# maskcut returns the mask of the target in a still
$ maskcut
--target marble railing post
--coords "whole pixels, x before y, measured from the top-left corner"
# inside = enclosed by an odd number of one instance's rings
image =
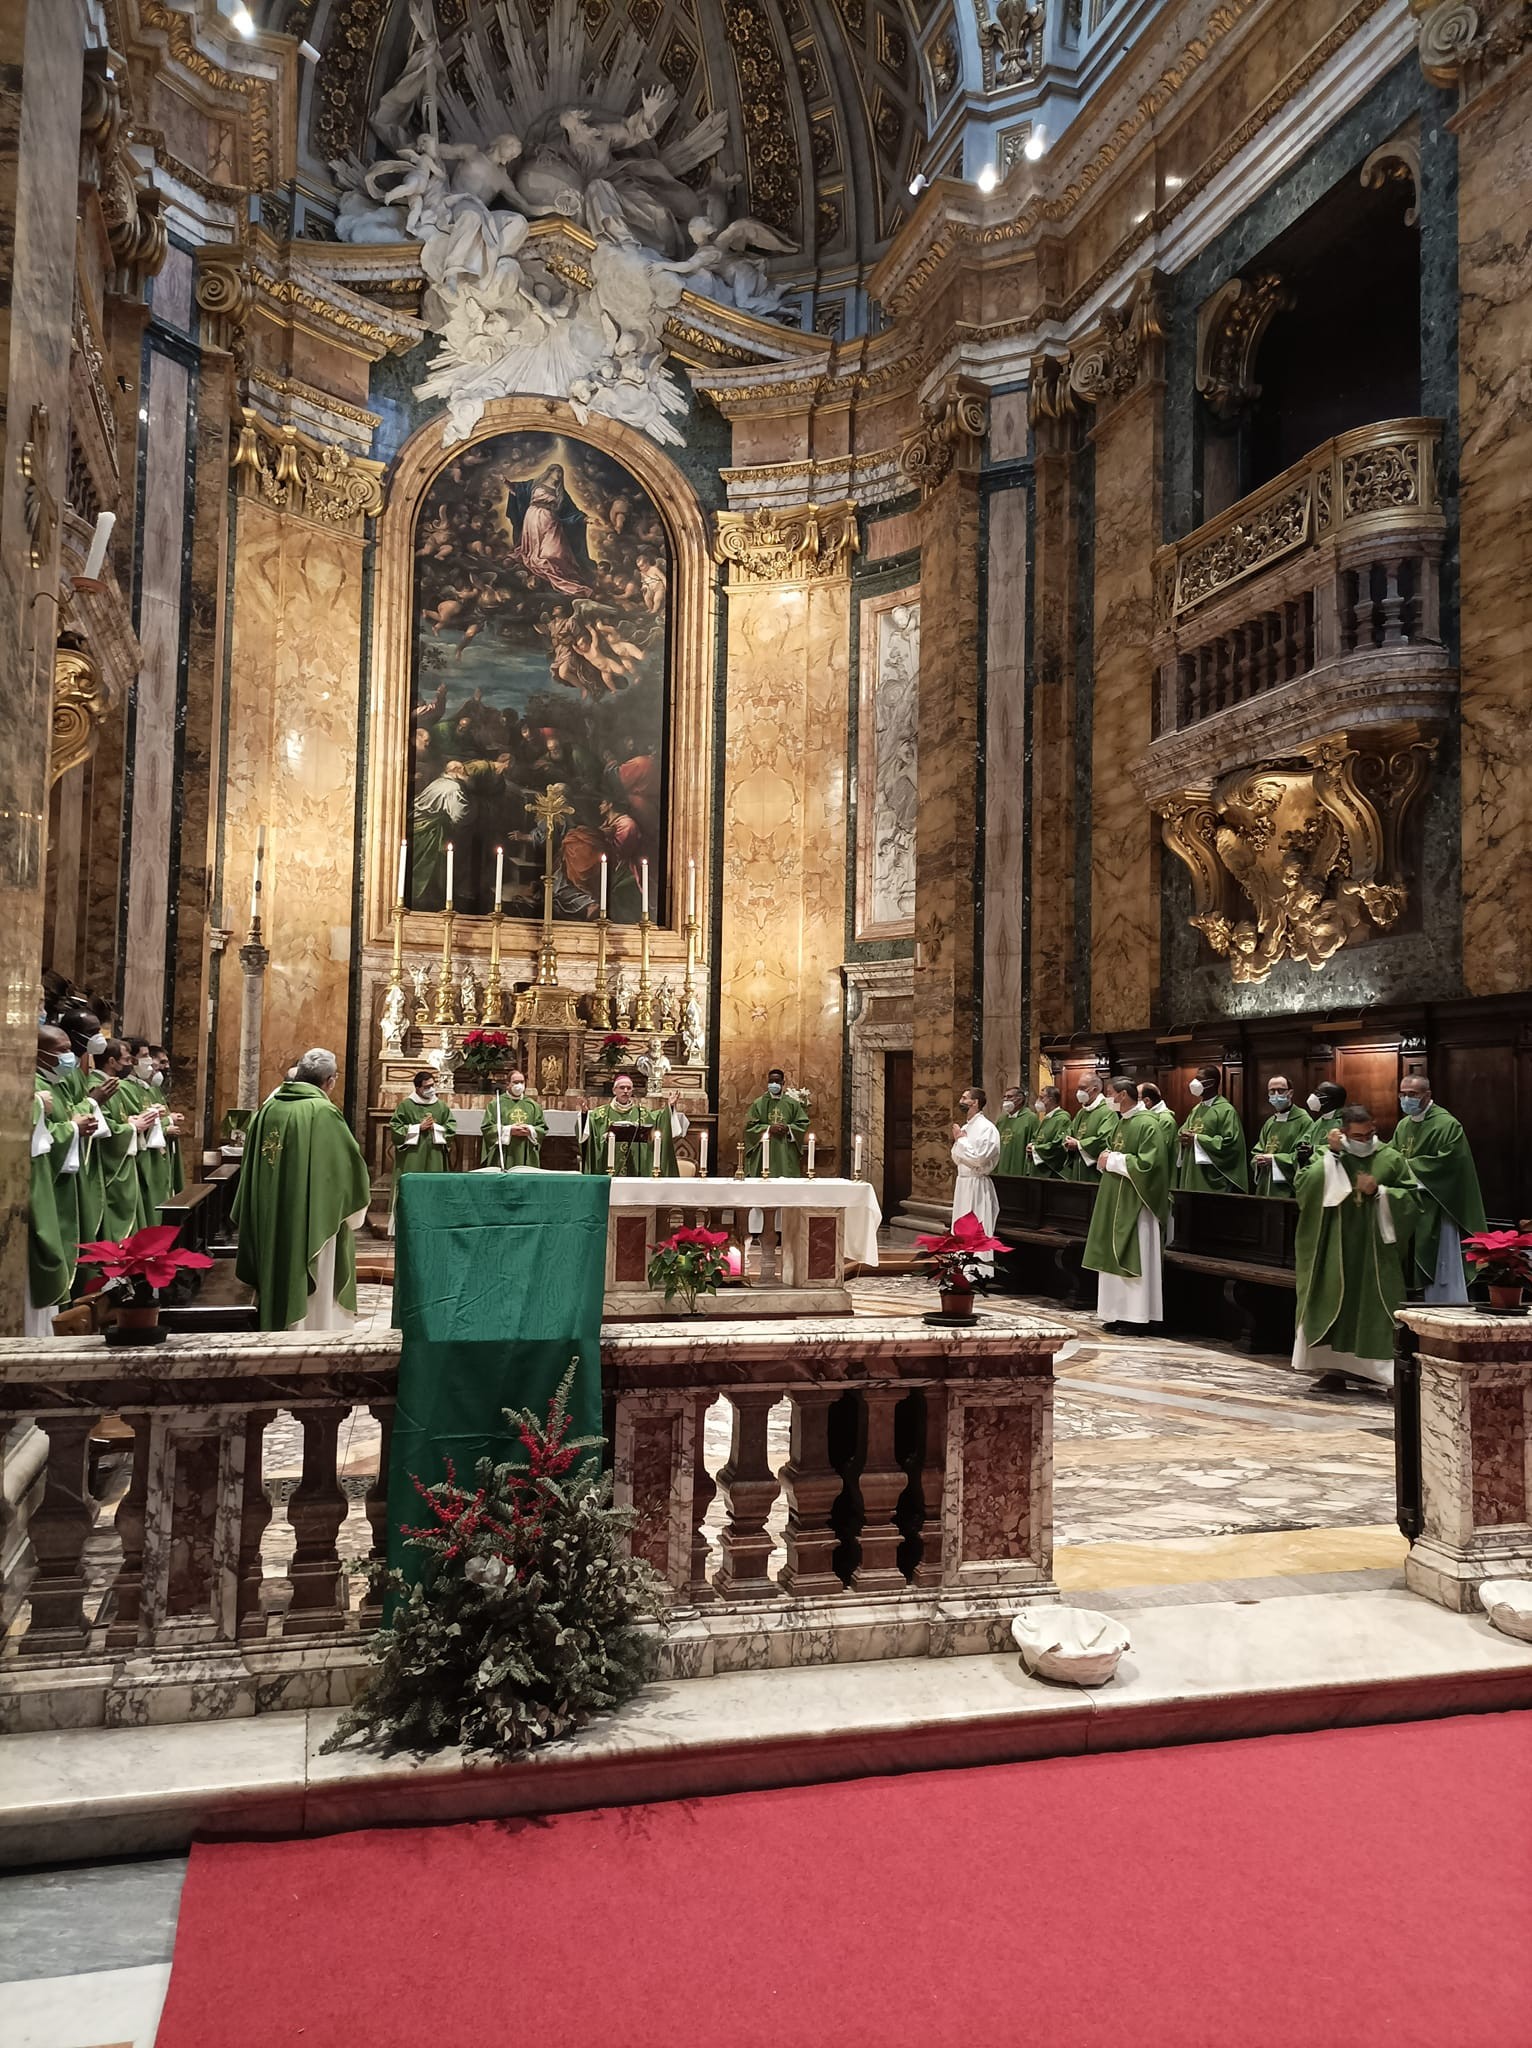
[[[271,1502],[264,1483],[264,1431],[277,1412],[273,1408],[254,1410],[246,1419],[242,1505],[241,1509],[236,1599],[236,1633],[242,1638],[261,1638],[266,1633],[266,1617],[260,1597],[264,1579],[262,1541],[272,1518]]]
[[[19,1644],[23,1656],[54,1656],[83,1650],[89,1634],[83,1610],[88,1587],[83,1568],[83,1551],[95,1522],[95,1505],[88,1486],[89,1441],[97,1416],[48,1419],[49,1451],[45,1494],[28,1527],[37,1568],[29,1590],[32,1623]]]
[[[841,1390],[836,1385],[794,1390],[792,1397],[790,1460],[780,1475],[789,1508],[785,1536],[786,1560],[778,1581],[782,1591],[800,1597],[840,1593],[843,1584],[832,1566],[839,1539],[830,1514],[844,1487],[843,1477],[830,1460],[829,1413]]]
[[[284,1634],[328,1632],[342,1628],[346,1611],[346,1588],[335,1541],[347,1516],[347,1503],[338,1477],[338,1434],[348,1409],[337,1405],[301,1410],[304,1449],[301,1481],[288,1502],[288,1515],[296,1540],[288,1575],[293,1587],[292,1602],[284,1622]]]
[[[898,1565],[898,1553],[904,1538],[896,1517],[896,1509],[909,1481],[895,1454],[895,1413],[904,1395],[900,1388],[868,1389],[863,1396],[865,1430],[862,1466],[857,1482],[864,1514],[859,1534],[860,1558],[850,1584],[856,1593],[903,1592],[907,1583]]]
[[[715,1584],[720,1597],[731,1600],[767,1596],[776,1591],[768,1575],[773,1542],[764,1525],[780,1489],[767,1457],[767,1420],[776,1397],[772,1392],[730,1391],[734,1419],[729,1461],[717,1476],[729,1509],[721,1540],[722,1560]]]
[[[122,1549],[122,1561],[110,1594],[111,1615],[106,1637],[107,1648],[121,1651],[135,1647],[139,1641],[143,1588],[143,1568],[148,1507],[151,1430],[151,1416],[141,1412],[122,1417],[133,1429],[132,1460],[129,1486],[118,1505],[113,1525]]]

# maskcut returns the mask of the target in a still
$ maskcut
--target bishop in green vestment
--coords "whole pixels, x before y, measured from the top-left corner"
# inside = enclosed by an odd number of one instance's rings
[[[768,1072],[766,1091],[748,1107],[744,1129],[744,1169],[747,1177],[761,1178],[764,1152],[769,1163],[770,1179],[801,1178],[804,1173],[804,1150],[809,1122],[807,1106],[786,1091],[784,1071],[774,1068]]]
[[[51,1336],[54,1311],[70,1299],[78,1244],[67,1244],[60,1224],[53,1171],[52,1092],[40,1086],[34,1094],[28,1217],[28,1297],[24,1308],[23,1335],[38,1337]]]
[[[1393,1146],[1407,1162],[1421,1190],[1418,1199],[1419,1218],[1406,1261],[1407,1285],[1423,1290],[1426,1303],[1467,1304],[1468,1296],[1460,1238],[1486,1229],[1486,1217],[1471,1149],[1461,1123],[1434,1100],[1430,1083],[1424,1074],[1411,1074],[1400,1081],[1399,1096],[1402,1115],[1393,1135]]]
[[[392,1189],[390,1203],[390,1236],[393,1232],[395,1207],[400,1177],[408,1173],[419,1172],[441,1173],[451,1170],[451,1138],[456,1134],[452,1110],[437,1099],[437,1075],[432,1069],[419,1070],[412,1078],[412,1092],[401,1099],[391,1116],[390,1129],[393,1157]]]
[[[130,1073],[131,1055],[123,1040],[109,1040],[89,1090],[106,1123],[106,1132],[97,1138],[96,1147],[103,1169],[104,1205],[101,1237],[118,1243],[139,1229],[159,1220],[157,1213],[146,1213],[143,1189],[137,1162],[139,1150],[159,1120],[158,1108],[149,1104]]]
[[[1063,1177],[1076,1182],[1098,1182],[1100,1177],[1094,1163],[1115,1127],[1118,1113],[1115,1105],[1101,1089],[1085,1084],[1077,1090],[1078,1110],[1070,1122],[1069,1133],[1064,1142],[1067,1156]]]
[[[1221,1091],[1221,1073],[1216,1066],[1201,1067],[1190,1084],[1195,1104],[1178,1131],[1178,1155],[1174,1186],[1179,1189],[1225,1193],[1248,1193],[1247,1145],[1238,1113]]]
[[[481,1167],[503,1170],[536,1169],[541,1165],[540,1148],[547,1135],[546,1119],[540,1105],[526,1093],[524,1073],[517,1069],[510,1074],[507,1089],[496,1093],[484,1109],[481,1130]]]
[[[1037,1127],[1027,1145],[1027,1173],[1033,1177],[1063,1179],[1066,1164],[1070,1157],[1065,1142],[1071,1130],[1071,1117],[1062,1104],[1058,1087],[1048,1086],[1041,1089],[1035,1105],[1038,1117]]]
[[[1341,1122],[1296,1177],[1296,1197],[1300,1211],[1296,1242],[1297,1328],[1293,1362],[1296,1369],[1318,1372],[1324,1379],[1357,1378],[1389,1390],[1393,1384],[1394,1317],[1405,1296],[1403,1252],[1418,1217],[1418,1190],[1407,1163],[1393,1146],[1379,1143],[1369,1108],[1351,1103],[1341,1112]]]
[[[1153,1111],[1141,1102],[1131,1079],[1116,1075],[1109,1086],[1118,1121],[1095,1159],[1102,1179],[1094,1205],[1082,1263],[1098,1274],[1098,1313],[1105,1329],[1119,1333],[1140,1332],[1163,1320],[1162,1238],[1170,1212],[1170,1155]]]
[[[1029,1170],[1028,1147],[1038,1129],[1040,1118],[1035,1108],[1024,1107],[1021,1089],[1017,1087],[1006,1091],[996,1125],[1001,1141],[1001,1154],[996,1170],[997,1176],[1023,1177]]]
[[[623,1070],[614,1077],[611,1102],[592,1108],[583,1097],[579,1105],[582,1172],[595,1174],[648,1175],[652,1167],[652,1129],[660,1132],[660,1164],[662,1177],[675,1177],[678,1171],[673,1138],[685,1135],[689,1120],[678,1110],[678,1096],[673,1094],[651,1108],[636,1099],[633,1075]],[[629,1135],[614,1136],[618,1129]]]
[[[237,1276],[257,1291],[261,1329],[322,1331],[348,1328],[356,1311],[354,1231],[364,1222],[371,1191],[366,1161],[344,1117],[329,1098],[338,1071],[334,1054],[314,1048],[296,1064],[293,1078],[274,1090],[249,1124],[233,1214],[238,1235]]]
[[[1313,1122],[1305,1111],[1294,1105],[1291,1086],[1285,1077],[1277,1075],[1268,1082],[1268,1115],[1250,1155],[1254,1194],[1292,1199],[1297,1168],[1297,1145],[1308,1141]]]

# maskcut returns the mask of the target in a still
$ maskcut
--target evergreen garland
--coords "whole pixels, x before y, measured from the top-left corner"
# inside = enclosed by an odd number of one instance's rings
[[[369,1568],[370,1586],[395,1600],[391,1622],[373,1639],[374,1672],[323,1748],[328,1754],[357,1735],[391,1750],[432,1751],[455,1743],[508,1756],[574,1731],[633,1696],[651,1675],[653,1647],[636,1625],[661,1608],[663,1583],[647,1564],[628,1555],[622,1545],[635,1516],[610,1504],[610,1479],[586,1453],[602,1446],[602,1437],[569,1438],[569,1375],[553,1397],[545,1425],[529,1412],[505,1412],[519,1430],[525,1463],[479,1462],[472,1494],[459,1484],[450,1462],[446,1480],[429,1487],[414,1481],[431,1519],[403,1533],[424,1561],[415,1579],[378,1561]]]

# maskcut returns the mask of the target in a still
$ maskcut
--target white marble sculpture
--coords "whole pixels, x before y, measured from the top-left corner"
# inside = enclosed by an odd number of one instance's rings
[[[700,1065],[704,1051],[704,1028],[701,1008],[696,996],[694,992],[683,999],[678,1027],[683,1061],[688,1066]]]
[[[1058,1605],[1038,1604],[1022,1608],[1012,1623],[1012,1636],[1020,1651],[1023,1665],[1034,1676],[1086,1686],[1107,1683],[1114,1675],[1122,1655],[1132,1646],[1127,1629],[1115,1618],[1097,1612]]]
[[[402,987],[397,983],[392,983],[387,991],[381,1017],[381,1051],[384,1056],[400,1056],[403,1052],[403,1039],[408,1020],[406,999]]]
[[[726,115],[716,110],[684,135],[660,141],[676,102],[670,86],[650,87],[634,100],[641,47],[631,35],[619,42],[604,76],[587,79],[585,13],[578,0],[553,0],[546,45],[556,55],[544,69],[525,45],[514,13],[501,9],[510,97],[503,97],[476,28],[463,37],[462,91],[448,81],[428,6],[412,0],[413,43],[402,72],[378,103],[370,126],[393,154],[365,171],[352,161],[331,166],[343,192],[336,234],[349,241],[416,240],[427,285],[421,313],[442,343],[416,393],[447,406],[446,446],[468,437],[489,400],[518,393],[566,398],[582,423],[593,413],[619,419],[661,440],[679,444],[689,394],[664,362],[664,326],[687,286],[755,314],[775,314],[783,295],[768,277],[762,253],[788,253],[793,246],[761,220],[728,218],[733,178],[715,167],[700,195],[686,177],[717,156],[727,136]],[[533,220],[560,214],[594,236],[589,288],[555,278],[526,246]]]
[[[1485,1580],[1479,1587],[1480,1603],[1493,1626],[1501,1632],[1523,1641],[1532,1642],[1532,1580],[1522,1579]]]

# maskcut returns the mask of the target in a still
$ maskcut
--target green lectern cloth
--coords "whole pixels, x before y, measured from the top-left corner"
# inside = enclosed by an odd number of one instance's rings
[[[397,1404],[388,1475],[389,1563],[407,1569],[401,1524],[418,1525],[428,1518],[411,1476],[429,1486],[444,1477],[449,1457],[461,1481],[469,1483],[481,1457],[507,1463],[519,1448],[503,1411],[529,1409],[541,1416],[574,1357],[579,1361],[570,1398],[571,1436],[598,1434],[601,1426],[600,1332],[605,1268],[609,1182],[604,1176],[417,1174],[402,1177],[398,1192],[394,1320],[402,1335]]]

